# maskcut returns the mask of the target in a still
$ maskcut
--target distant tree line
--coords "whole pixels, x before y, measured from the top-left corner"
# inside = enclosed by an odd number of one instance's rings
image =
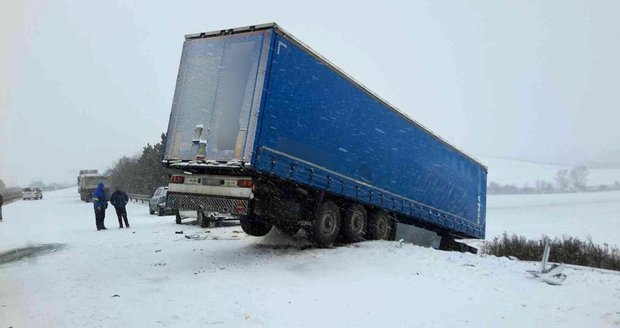
[[[28,187],[37,188],[44,190],[55,190],[62,189],[68,187],[68,186],[69,185],[56,183],[46,184],[42,181],[34,181],[28,185]]]
[[[113,167],[106,171],[106,175],[110,176],[111,189],[119,186],[128,193],[141,194],[152,194],[159,186],[168,186],[169,170],[163,167],[161,163],[165,148],[166,134],[162,133],[160,142],[154,145],[147,144],[143,149],[142,153],[132,157],[128,157],[124,156],[114,163]]]
[[[620,182],[616,181],[614,184],[594,186],[587,186],[587,179],[590,171],[584,166],[577,166],[570,169],[562,169],[558,170],[554,178],[555,183],[543,180],[537,180],[533,186],[526,185],[521,187],[511,184],[502,185],[492,181],[488,183],[487,192],[490,194],[529,194],[552,193],[560,193],[584,191],[597,191],[620,190]]]
[[[29,187],[34,187],[39,188],[43,190],[55,190],[65,188],[68,186],[66,185],[56,183],[52,183],[47,185],[40,181],[35,181],[30,184]],[[0,179],[0,194],[5,194],[10,193],[21,192],[22,188],[17,186],[9,187],[8,188],[2,179]]]

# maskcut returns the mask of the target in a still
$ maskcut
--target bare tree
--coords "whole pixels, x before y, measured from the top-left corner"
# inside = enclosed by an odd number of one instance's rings
[[[581,165],[575,167],[571,169],[570,174],[570,179],[572,184],[576,189],[581,190],[585,190],[586,188],[587,178],[589,174],[589,170],[585,166]]]
[[[555,178],[554,179],[559,189],[564,190],[568,188],[570,183],[569,175],[569,171],[566,169],[560,169],[556,174]]]

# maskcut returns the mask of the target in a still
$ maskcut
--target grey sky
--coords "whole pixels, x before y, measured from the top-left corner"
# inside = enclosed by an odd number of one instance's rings
[[[619,1],[409,1],[391,2],[329,1],[294,2],[288,1],[177,1],[13,1],[4,2],[0,17],[0,177],[13,186],[41,179],[47,182],[74,182],[78,168],[107,169],[119,156],[137,154],[147,142],[156,143],[167,125],[184,34],[275,21],[359,81],[455,145],[469,153],[569,164],[584,162],[620,162],[620,112],[617,88],[620,74],[620,26],[617,22]]]

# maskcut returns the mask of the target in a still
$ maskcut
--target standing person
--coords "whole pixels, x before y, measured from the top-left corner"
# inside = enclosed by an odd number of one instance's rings
[[[104,183],[99,183],[93,195],[92,199],[94,207],[96,223],[97,230],[106,230],[104,223],[105,215],[105,211],[108,205],[104,187]]]
[[[0,193],[0,222],[2,222],[2,209],[3,201],[3,197]]]
[[[117,186],[114,193],[110,196],[110,203],[114,206],[118,219],[119,224],[119,228],[123,228],[123,220],[124,218],[125,227],[128,228],[130,227],[128,221],[126,209],[126,205],[129,200],[128,196],[125,192],[121,190],[120,186]]]

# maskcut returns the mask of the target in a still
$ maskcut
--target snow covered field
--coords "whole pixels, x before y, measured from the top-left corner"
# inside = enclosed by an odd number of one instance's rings
[[[24,260],[0,264],[0,327],[281,327],[411,327],[612,327],[620,325],[620,275],[588,269],[567,269],[568,279],[563,286],[549,286],[530,277],[524,270],[535,268],[534,264],[489,257],[440,251],[392,242],[367,242],[330,249],[300,249],[281,245],[297,243],[274,233],[264,239],[248,237],[237,227],[206,229],[188,225],[175,225],[173,217],[148,216],[146,206],[132,203],[128,207],[131,229],[118,229],[113,210],[107,210],[107,231],[95,232],[92,205],[80,202],[75,189],[49,192],[42,201],[20,201],[3,207],[5,221],[0,224],[0,252],[30,245],[64,244],[62,249]],[[522,228],[538,221],[534,209],[539,206],[554,214],[553,200],[533,201],[527,199],[491,197],[489,201],[489,230],[491,234],[507,229],[534,232],[537,228]],[[610,207],[609,213],[618,208],[617,192],[579,205],[582,211]],[[614,231],[588,218],[594,235],[612,239]],[[555,228],[576,217],[558,216]],[[573,222],[564,229],[582,229]]]
[[[606,243],[620,247],[620,191],[574,193],[562,194],[512,195],[488,195],[487,200],[487,228],[486,239],[489,240],[506,232],[521,235],[534,239],[540,238],[544,234],[553,237],[559,237],[567,235],[583,238],[591,237],[594,242],[601,244]]]
[[[524,161],[486,156],[477,156],[475,157],[488,167],[488,177],[487,181],[494,182],[504,185],[513,184],[519,187],[527,185],[533,188],[538,180],[553,182],[558,170],[563,169],[570,170],[571,166],[552,164],[546,164]],[[590,186],[598,186],[602,184],[609,185],[614,183],[620,180],[620,169],[614,169],[610,168],[606,169],[596,168],[591,168],[589,172],[587,183]]]

